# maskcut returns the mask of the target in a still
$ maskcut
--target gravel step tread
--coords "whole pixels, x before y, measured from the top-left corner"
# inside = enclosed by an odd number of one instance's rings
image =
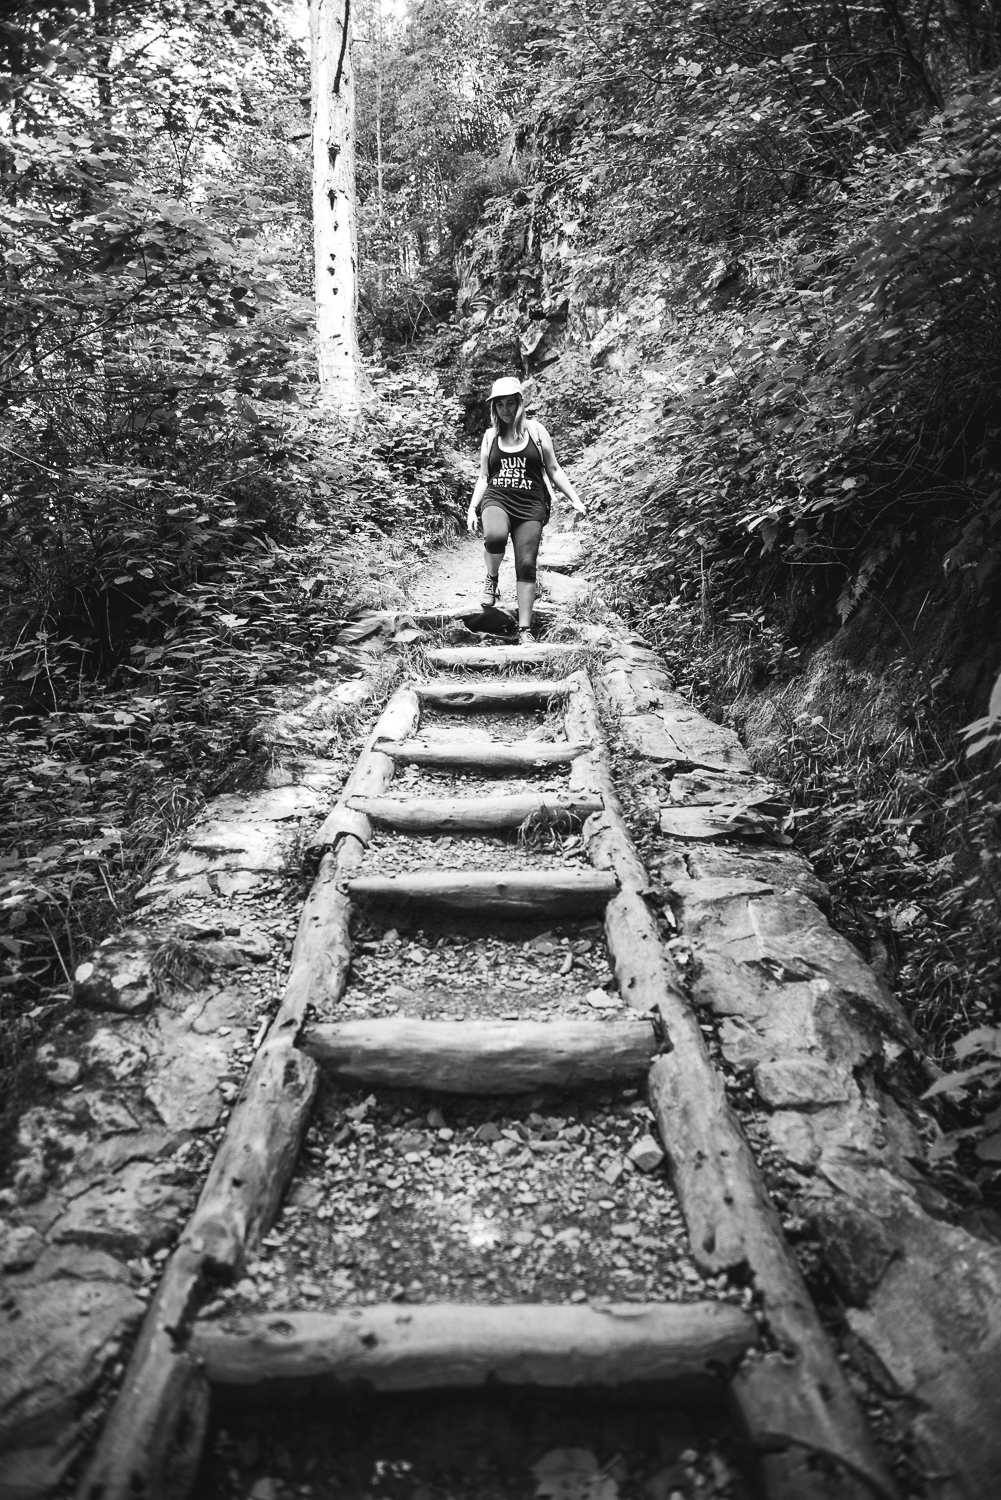
[[[634,1088],[582,1097],[531,1098],[503,1106],[489,1100],[408,1101],[406,1094],[372,1093],[326,1084],[284,1208],[245,1276],[211,1310],[273,1312],[308,1306],[329,1311],[379,1302],[422,1303],[433,1301],[582,1303],[587,1301],[682,1302],[716,1299],[747,1306],[750,1297],[723,1277],[707,1282],[691,1260],[682,1214],[662,1168],[649,1175],[632,1166],[627,1155],[650,1131],[653,1116]]]

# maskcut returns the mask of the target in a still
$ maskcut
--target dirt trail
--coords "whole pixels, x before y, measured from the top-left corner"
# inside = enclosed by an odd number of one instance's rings
[[[485,571],[481,537],[466,535],[452,548],[439,554],[417,573],[408,591],[408,604],[412,609],[421,611],[448,610],[467,607],[476,609]],[[539,598],[542,606],[569,605],[584,585],[567,577],[568,560],[574,565],[579,558],[580,544],[575,529],[546,527],[539,557]],[[501,593],[499,603],[501,608],[513,611],[515,607],[514,571],[509,547],[500,570]]]

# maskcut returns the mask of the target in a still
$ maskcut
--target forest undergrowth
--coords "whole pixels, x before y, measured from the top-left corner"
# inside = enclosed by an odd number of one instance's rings
[[[11,1083],[20,1065],[72,1006],[74,971],[96,943],[128,921],[143,883],[210,796],[256,786],[296,748],[280,725],[295,704],[361,671],[365,641],[336,639],[349,616],[368,605],[400,602],[394,579],[455,528],[454,477],[442,447],[450,432],[448,404],[437,390],[375,368],[376,398],[353,426],[320,401],[312,342],[312,239],[308,134],[309,62],[283,8],[261,1],[222,13],[215,4],[123,1],[112,6],[13,6],[0,27],[0,332],[0,591],[8,602],[0,631],[0,815],[6,835],[0,858],[0,1090],[8,1117],[23,1103]],[[336,722],[324,750],[337,752]]]
[[[9,1108],[18,1102],[12,1081],[24,1056],[58,1025],[73,999],[73,971],[101,939],[130,920],[137,893],[209,798],[223,791],[255,789],[299,748],[283,727],[283,714],[318,691],[362,673],[367,648],[345,625],[362,610],[401,603],[396,579],[454,532],[458,513],[449,463],[439,453],[444,418],[411,390],[412,406],[393,404],[401,383],[390,380],[389,402],[353,435],[327,433],[320,417],[305,423],[282,462],[235,460],[221,446],[184,479],[105,466],[90,492],[74,479],[48,497],[49,522],[40,547],[35,495],[3,537],[0,572],[15,589],[20,608],[0,646],[4,731],[0,752],[0,819],[9,833],[0,862],[0,1078]],[[325,734],[322,753],[334,757],[353,729],[350,711]]]

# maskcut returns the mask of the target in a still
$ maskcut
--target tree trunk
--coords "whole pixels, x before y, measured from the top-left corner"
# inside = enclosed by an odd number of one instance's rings
[[[357,285],[354,86],[350,40],[350,0],[310,0],[313,181],[314,263],[318,378],[323,399],[351,422],[371,390],[362,366],[356,325]]]
[[[111,17],[109,0],[95,0],[93,11],[95,37],[97,41],[95,57],[98,105],[100,118],[103,124],[108,124],[113,102],[111,80],[110,74],[113,42],[111,31]]]

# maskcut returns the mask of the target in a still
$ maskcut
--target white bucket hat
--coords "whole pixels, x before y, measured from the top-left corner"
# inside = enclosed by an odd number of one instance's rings
[[[495,380],[491,389],[489,397],[489,401],[509,396],[523,396],[523,390],[521,382],[515,377],[507,376]]]

